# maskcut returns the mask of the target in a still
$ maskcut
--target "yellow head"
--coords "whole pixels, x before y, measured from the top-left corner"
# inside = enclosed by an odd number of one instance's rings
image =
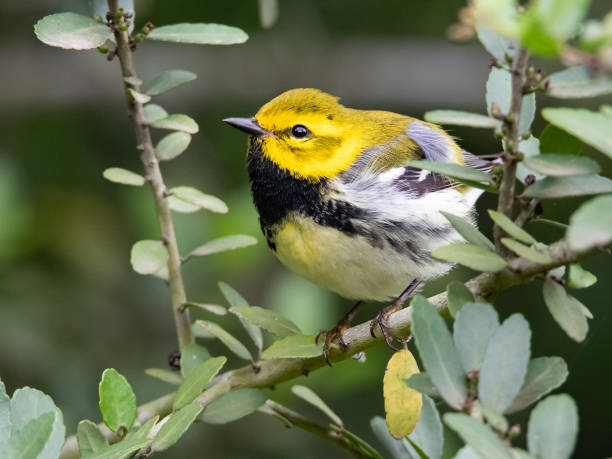
[[[264,155],[282,169],[286,170],[296,177],[313,181],[334,176],[348,168],[362,152],[368,148],[384,143],[400,133],[410,118],[392,113],[356,110],[345,107],[338,102],[338,98],[315,89],[292,89],[278,96],[263,106],[253,118],[229,118],[224,121],[260,139]]]

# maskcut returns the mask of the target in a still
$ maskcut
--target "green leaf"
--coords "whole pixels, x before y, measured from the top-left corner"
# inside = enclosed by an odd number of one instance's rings
[[[486,115],[462,111],[452,110],[433,110],[425,113],[424,119],[429,122],[439,124],[457,125],[481,128],[496,128],[501,126],[501,121]]]
[[[151,96],[147,95],[148,94],[143,94],[131,88],[128,88],[128,91],[135,102],[142,104],[145,104],[151,100]]]
[[[494,308],[488,304],[470,302],[465,304],[459,311],[456,316],[456,320],[454,325],[453,338],[464,369],[467,374],[481,369],[489,343],[499,327],[499,320],[498,315]]]
[[[486,102],[489,115],[492,115],[492,105],[495,103],[499,108],[502,114],[506,115],[509,114],[511,106],[512,88],[511,74],[508,70],[495,67],[493,67],[490,72],[486,85]],[[523,95],[522,106],[519,123],[519,135],[528,131],[535,116],[535,93]]]
[[[197,75],[192,72],[184,70],[166,70],[159,73],[151,80],[144,85],[143,89],[145,93],[151,96],[161,94],[177,86],[196,79]]]
[[[79,422],[77,430],[77,439],[79,448],[79,452],[83,458],[84,457],[103,450],[104,449],[109,446],[108,440],[106,438],[99,429],[97,425],[87,419]]]
[[[583,109],[563,108],[546,108],[541,111],[543,117],[552,124],[575,136],[584,142],[605,153],[608,157],[612,158],[612,118],[600,113]]]
[[[239,419],[252,413],[265,403],[266,398],[262,391],[255,389],[243,389],[227,393],[212,401],[206,408],[200,418],[203,421],[212,424],[225,424]]]
[[[593,285],[597,282],[597,277],[590,272],[584,269],[578,264],[572,264],[569,266],[568,287],[575,289],[587,288]],[[612,205],[612,199],[611,202]]]
[[[397,440],[390,435],[385,420],[379,416],[375,416],[370,421],[371,428],[375,436],[384,446],[390,454],[393,459],[412,459],[401,440]]]
[[[10,399],[7,395],[4,383],[0,379],[0,445],[4,444],[5,442],[9,440],[11,433],[11,416]]]
[[[410,378],[405,380],[406,384],[407,385],[415,390],[431,397],[439,397],[440,395],[431,378],[426,372],[414,373]]]
[[[443,427],[437,410],[435,404],[431,398],[425,395],[423,398],[423,404],[419,420],[413,432],[406,438],[420,447],[429,459],[439,459],[442,457],[443,437]],[[410,444],[407,448],[414,457],[417,453]]]
[[[292,392],[299,397],[317,408],[327,416],[333,423],[339,427],[343,428],[343,423],[339,416],[331,410],[331,409],[319,396],[306,386],[298,385],[294,385],[291,389]]]
[[[272,27],[276,22],[278,18],[279,12],[279,7],[278,0],[259,0],[259,11],[260,21],[262,28],[267,29]]]
[[[143,240],[137,242],[132,246],[130,259],[132,267],[137,273],[145,275],[149,274],[153,274],[161,270],[166,267],[168,260],[168,253],[165,246],[161,241],[151,240]]]
[[[413,323],[412,330],[424,366],[441,395],[449,405],[457,409],[461,409],[467,396],[467,389],[459,355],[444,321],[439,315],[436,309],[421,295],[416,295],[412,302],[412,319]]]
[[[566,459],[571,457],[575,444],[578,431],[578,411],[574,400],[566,394],[552,395],[540,402],[531,413],[528,426],[527,439],[529,452],[540,459]]]
[[[478,396],[483,406],[496,413],[502,413],[508,408],[519,392],[525,378],[530,357],[530,345],[531,333],[528,323],[521,314],[513,314],[501,324],[490,339],[479,375]]]
[[[54,419],[54,412],[47,412],[32,419],[19,429],[12,428],[11,437],[3,452],[3,456],[12,459],[24,459],[44,457],[42,452],[48,443],[53,429]]]
[[[190,23],[181,23],[157,27],[151,31],[147,37],[149,39],[163,41],[196,44],[225,45],[244,43],[248,39],[248,35],[239,28],[216,24]]]
[[[446,246],[440,247],[430,254],[435,258],[458,263],[478,271],[489,272],[499,271],[505,268],[507,264],[499,255],[472,244],[455,243]]]
[[[579,175],[577,176],[551,177],[547,177],[527,187],[523,193],[524,196],[545,199],[569,197],[608,193],[612,193],[612,180],[603,176],[595,175]]]
[[[123,441],[131,441],[129,440],[137,441],[148,440],[153,428],[156,424],[159,419],[159,415],[155,415],[147,420],[147,421],[136,430],[133,429],[128,433]]]
[[[246,247],[253,245],[257,243],[257,239],[248,235],[230,235],[214,239],[194,249],[188,256],[204,256],[222,252],[224,252]]]
[[[227,213],[228,209],[226,204],[217,197],[203,193],[195,188],[186,186],[178,186],[172,188],[169,190],[174,197],[198,208],[209,210],[218,213]]]
[[[516,239],[517,239],[528,244],[533,244],[537,242],[532,236],[513,222],[505,215],[495,210],[489,209],[488,212],[492,220],[507,233]]]
[[[168,113],[161,106],[154,104],[148,104],[143,107],[143,113],[144,121],[148,124],[152,124],[152,123],[168,117]]]
[[[580,343],[584,340],[588,331],[588,325],[587,320],[583,312],[582,305],[578,300],[568,295],[563,287],[554,281],[548,279],[544,281],[543,290],[543,294],[545,302],[552,316],[562,329],[567,333],[569,337]]]
[[[211,304],[205,304],[193,302],[188,302],[183,305],[188,308],[193,307],[201,309],[216,315],[222,316],[227,314],[227,309],[221,305]]]
[[[281,316],[270,310],[258,307],[243,306],[241,307],[234,307],[230,308],[230,312],[245,320],[254,324],[276,335],[281,338],[302,333],[298,326],[288,319]]]
[[[99,385],[99,406],[103,419],[104,423],[111,431],[115,432],[123,425],[128,431],[132,426],[137,415],[137,411],[136,398],[132,389],[126,378],[114,369],[110,368],[103,371],[101,382]]]
[[[228,360],[224,357],[217,357],[210,359],[194,368],[180,386],[174,398],[173,405],[173,410],[179,410],[190,403],[205,389],[212,379],[221,369]]]
[[[109,28],[104,24],[100,23],[89,17],[69,12],[46,16],[38,21],[34,27],[34,31],[38,39],[49,46],[59,47],[67,49],[75,49],[79,50],[96,48],[102,45],[113,36]]]
[[[310,335],[292,335],[275,341],[273,344],[263,351],[261,358],[267,360],[285,358],[304,358],[317,357],[322,355],[322,344],[320,345],[315,344],[315,337]]]
[[[559,52],[559,44],[547,31],[545,25],[542,20],[533,9],[531,9],[522,14],[521,25],[522,45],[534,54],[538,54],[543,56],[552,57],[557,56]]]
[[[592,78],[587,67],[572,67],[552,74],[545,80],[548,83],[546,87],[546,93],[552,97],[563,98],[578,98],[595,97],[612,93],[612,78],[604,75],[598,77]]]
[[[212,357],[205,347],[198,344],[191,344],[181,348],[180,365],[180,369],[181,375],[185,378],[191,374],[191,372],[201,364],[209,360]]]
[[[142,186],[146,181],[144,177],[140,175],[125,169],[115,167],[111,168],[108,168],[103,171],[103,177],[112,182],[117,183],[134,186]]]
[[[558,154],[545,154],[531,157],[525,158],[523,162],[528,168],[538,173],[549,176],[586,175],[598,174],[600,170],[599,164],[590,158],[572,155]]]
[[[548,0],[534,3],[530,5],[530,9],[533,10],[543,25],[545,31],[558,42],[562,42],[574,36],[578,31],[582,22],[586,15],[589,6],[590,0]]]
[[[183,381],[180,373],[175,371],[165,369],[155,368],[149,368],[145,370],[145,374],[165,382],[176,385],[180,385]]]
[[[248,349],[238,340],[218,325],[215,323],[202,320],[198,320],[193,324],[197,328],[201,328],[214,335],[231,351],[240,358],[247,360],[252,360],[252,357]]]
[[[460,217],[443,211],[439,211],[451,224],[464,239],[468,242],[488,250],[495,251],[495,245],[471,223]]]
[[[604,247],[612,241],[612,195],[607,195],[594,198],[581,205],[570,217],[570,223],[567,233],[567,237],[570,248],[577,250],[584,250],[593,247]]]
[[[236,307],[249,306],[248,302],[234,289],[224,282],[219,282],[218,285],[223,295],[232,307]],[[255,344],[257,348],[261,351],[263,347],[263,337],[260,328],[240,318],[241,323]]]
[[[515,57],[519,48],[518,43],[515,41],[501,34],[496,32],[484,24],[477,24],[476,30],[479,40],[485,48],[498,62],[503,63],[507,62],[508,57],[513,58]],[[514,4],[512,9],[515,9]]]
[[[123,78],[124,82],[125,82],[132,86],[139,86],[143,83],[141,79],[137,77],[133,76],[128,76],[130,77],[125,77]]]
[[[492,459],[512,459],[512,455],[498,436],[494,433],[486,426],[481,421],[466,414],[458,413],[446,413],[443,417],[445,423],[453,430],[475,451],[483,458]]]
[[[409,161],[404,164],[406,166],[432,171],[455,179],[476,182],[490,182],[490,176],[482,171],[473,168],[452,163],[439,162],[424,160],[416,160],[414,161]]]
[[[152,443],[152,450],[157,452],[165,450],[175,444],[178,440],[188,429],[203,409],[202,405],[197,401],[193,401],[188,405],[170,415],[168,420],[162,426],[159,431],[155,436]]]
[[[541,357],[530,360],[524,382],[518,394],[506,410],[505,413],[513,413],[524,409],[564,383],[569,373],[565,361],[559,357]]]
[[[36,457],[40,459],[52,459],[58,457],[64,443],[65,429],[62,413],[49,396],[38,390],[26,387],[15,390],[10,401],[10,420],[4,419],[10,424],[12,433],[7,449],[11,451],[7,457]],[[49,418],[52,418],[50,434],[47,434]],[[5,401],[3,404],[6,411],[7,407],[6,402],[7,397],[3,397]],[[43,443],[42,449],[35,452],[39,447],[40,443]],[[30,447],[31,455],[26,454]],[[3,384],[0,392],[4,392]]]
[[[183,131],[190,134],[194,134],[199,131],[199,127],[197,123],[190,117],[184,114],[172,114],[164,118],[150,123],[151,126],[155,128],[172,130],[179,131]]]
[[[170,160],[175,158],[185,151],[191,142],[191,135],[184,132],[173,132],[162,138],[155,147],[156,156],[157,156],[159,160]]]
[[[584,148],[583,142],[579,139],[563,130],[549,123],[544,129],[540,135],[540,154],[555,154],[580,155]]]
[[[540,264],[547,264],[553,261],[549,253],[545,247],[539,248],[537,244],[532,246],[528,246],[524,245],[519,242],[509,238],[501,238],[502,244],[521,257]]]
[[[143,439],[136,439],[124,440],[114,444],[107,448],[93,455],[87,457],[87,459],[113,459],[129,457],[135,452],[143,448],[147,447],[151,444],[151,440],[147,438]]]
[[[453,279],[447,286],[447,297],[448,309],[452,317],[455,318],[458,312],[466,302],[474,302],[474,298],[471,292],[463,283]]]
[[[529,157],[534,156],[540,154],[540,141],[532,135],[528,139],[520,140],[518,146],[519,150],[525,157]],[[538,179],[542,177],[536,174],[526,168],[520,161],[517,165],[516,175],[519,180],[524,183],[527,175],[534,175]]]

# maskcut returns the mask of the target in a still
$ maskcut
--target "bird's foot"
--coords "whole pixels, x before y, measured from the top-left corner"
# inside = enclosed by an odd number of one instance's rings
[[[323,354],[327,363],[331,367],[332,365],[329,359],[329,349],[333,342],[337,342],[343,350],[347,347],[347,345],[343,337],[344,333],[350,326],[357,309],[361,305],[361,301],[355,304],[340,320],[336,325],[336,326],[329,330],[320,330],[315,339],[315,342],[318,343],[321,336],[325,335],[325,339],[323,347]]]
[[[370,333],[372,337],[376,337],[375,332],[376,327],[379,327],[384,338],[388,346],[393,349],[397,349],[393,345],[393,337],[390,331],[390,325],[388,321],[390,315],[402,309],[403,303],[399,304],[397,298],[395,301],[381,310],[377,315],[370,323]]]

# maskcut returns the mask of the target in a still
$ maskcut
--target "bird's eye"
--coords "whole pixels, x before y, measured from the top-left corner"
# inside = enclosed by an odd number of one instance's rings
[[[303,138],[309,135],[310,134],[310,130],[304,126],[299,124],[294,126],[293,126],[291,130],[291,135],[296,138]]]

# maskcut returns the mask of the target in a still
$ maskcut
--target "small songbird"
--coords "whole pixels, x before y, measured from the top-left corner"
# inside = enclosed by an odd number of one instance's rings
[[[392,301],[372,322],[372,335],[377,324],[389,343],[387,316],[400,308],[421,282],[442,276],[453,264],[431,257],[431,250],[463,239],[439,211],[446,211],[473,222],[475,201],[482,191],[459,184],[433,172],[404,166],[407,161],[417,159],[457,163],[488,171],[492,164],[462,150],[453,139],[438,126],[410,117],[390,112],[351,109],[339,104],[338,98],[315,89],[292,89],[266,103],[253,118],[226,118],[225,122],[249,134],[247,161],[253,200],[259,215],[261,228],[269,246],[284,265],[311,282],[358,302],[332,330],[320,332],[326,335],[324,350],[327,360],[330,343],[336,340],[343,346],[342,334],[349,326],[359,302],[367,300]]]

